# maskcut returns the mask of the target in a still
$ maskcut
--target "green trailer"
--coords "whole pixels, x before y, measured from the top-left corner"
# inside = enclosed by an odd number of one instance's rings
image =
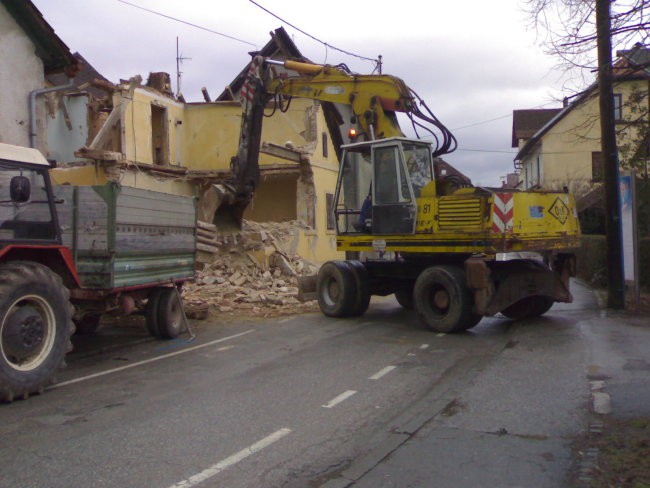
[[[147,325],[151,334],[162,337],[175,337],[180,330],[180,304],[176,304],[176,288],[185,281],[194,277],[196,248],[196,203],[194,198],[123,186],[114,183],[99,186],[59,186],[53,188],[63,245],[70,250],[81,287],[70,289],[72,302],[76,310],[74,319],[79,332],[86,333],[95,330],[103,313],[128,314],[136,310],[145,299],[149,302],[146,308]]]

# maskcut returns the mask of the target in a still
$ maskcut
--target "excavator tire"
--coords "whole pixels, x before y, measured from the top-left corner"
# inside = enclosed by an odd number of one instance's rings
[[[352,268],[344,261],[328,261],[322,265],[319,271],[317,279],[317,294],[319,306],[325,316],[340,318],[349,316],[354,310],[357,303],[356,279]]]
[[[513,304],[500,312],[505,316],[513,320],[521,320],[527,318],[531,318],[543,315],[552,307],[555,302],[552,298],[541,296],[532,296],[523,299]]]
[[[356,295],[354,304],[350,310],[349,316],[354,317],[359,317],[364,315],[369,306],[371,296],[369,290],[368,277],[368,273],[363,263],[357,260],[348,260],[346,263],[353,273],[356,283]]]
[[[70,336],[74,331],[72,320],[72,308],[69,301],[69,292],[62,282],[59,276],[43,265],[31,262],[16,261],[0,264],[0,402],[10,402],[17,398],[26,399],[30,394],[41,393],[52,381],[56,370],[64,365],[64,356],[71,348]]]
[[[445,333],[461,332],[475,326],[482,317],[472,311],[473,303],[473,296],[466,284],[464,272],[459,267],[443,265],[430,267],[421,272],[415,283],[413,296],[415,308],[422,322],[433,331]]]

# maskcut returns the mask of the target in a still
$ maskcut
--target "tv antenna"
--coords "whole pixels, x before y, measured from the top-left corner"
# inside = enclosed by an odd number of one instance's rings
[[[179,39],[177,35],[176,40],[176,67],[177,89],[176,96],[177,98],[181,96],[181,82],[182,72],[179,68],[184,60],[191,60],[192,58],[182,56],[179,51]]]

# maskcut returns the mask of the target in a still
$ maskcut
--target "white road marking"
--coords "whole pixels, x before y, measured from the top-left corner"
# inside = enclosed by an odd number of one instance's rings
[[[169,488],[188,488],[199,484],[214,476],[229,467],[258,452],[276,442],[291,433],[291,429],[283,428],[248,447],[208,468],[207,469],[173,485]]]
[[[439,333],[435,335],[437,336],[435,337],[443,337],[447,335],[444,333]]]
[[[240,337],[255,331],[255,329],[250,329],[250,330],[237,334],[198,345],[159,356],[120,367],[92,374],[82,377],[54,384],[47,388],[48,390],[62,387],[111,374],[147,364],[171,357],[186,353],[207,347],[223,342]]]
[[[424,350],[430,347],[430,345],[428,344],[422,344],[419,348],[420,350]]]
[[[372,380],[377,380],[381,378],[387,374],[397,368],[395,367],[397,366],[387,366],[372,376],[367,379]]]
[[[350,397],[357,393],[358,392],[353,390],[349,390],[339,395],[335,398],[331,400],[327,403],[321,406],[324,408],[332,408]]]

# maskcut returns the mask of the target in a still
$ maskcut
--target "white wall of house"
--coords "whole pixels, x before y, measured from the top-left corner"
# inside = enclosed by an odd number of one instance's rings
[[[29,92],[44,87],[44,73],[42,61],[35,54],[35,46],[2,4],[0,4],[0,94],[0,142],[25,146],[29,146],[29,106],[28,102]]]
[[[523,181],[525,190],[535,186],[542,186],[544,183],[544,176],[541,145],[537,145],[522,161],[521,177]]]

